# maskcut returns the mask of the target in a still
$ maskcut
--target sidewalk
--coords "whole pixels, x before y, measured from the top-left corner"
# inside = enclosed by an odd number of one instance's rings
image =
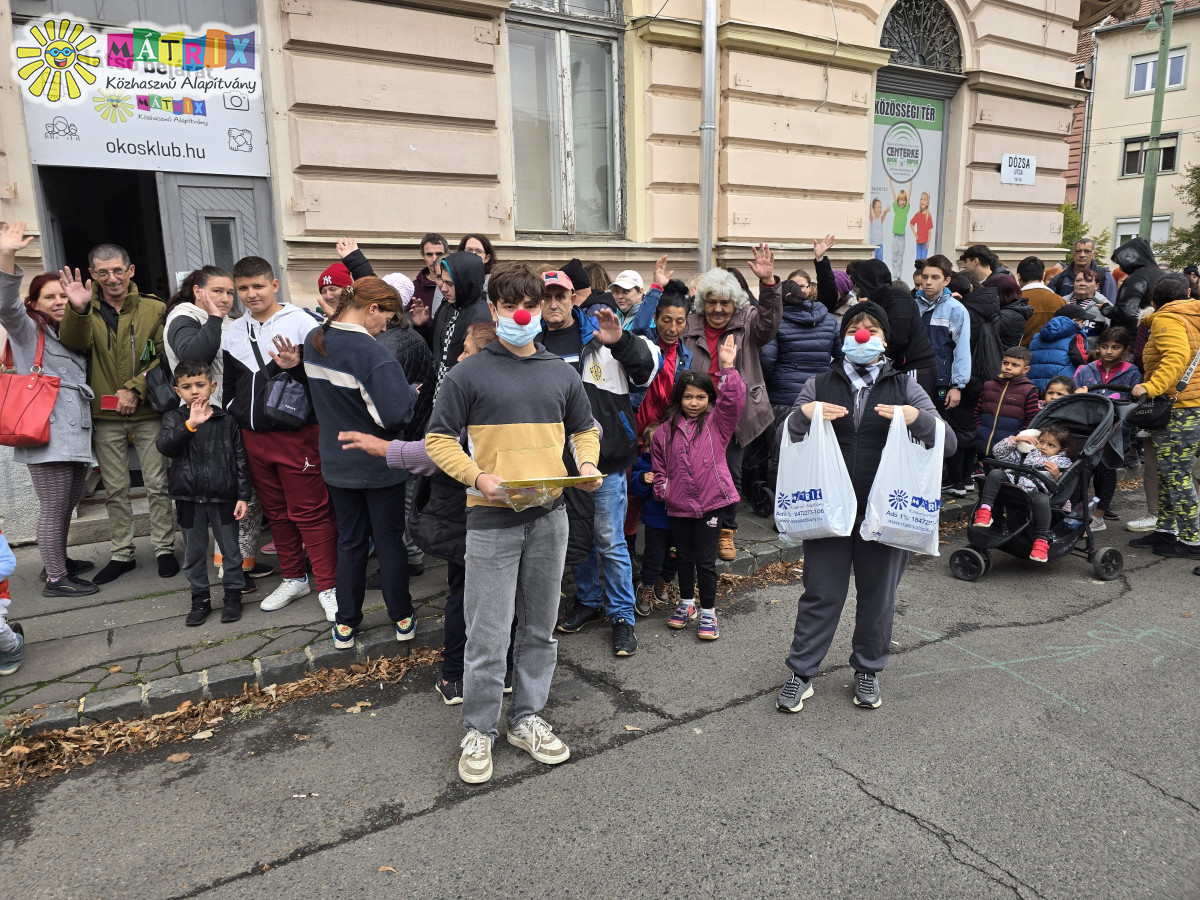
[[[148,540],[138,541],[138,568],[86,598],[68,599],[42,597],[38,574],[42,565],[36,545],[16,548],[17,570],[11,581],[12,619],[24,625],[27,649],[19,672],[0,679],[0,720],[26,710],[40,715],[33,728],[57,728],[165,711],[188,699],[239,693],[248,682],[264,685],[287,682],[323,667],[345,666],[367,656],[406,655],[411,647],[440,647],[446,582],[444,562],[427,556],[425,573],[411,581],[418,619],[417,637],[411,643],[397,643],[379,591],[367,591],[364,620],[354,651],[335,651],[315,591],[279,611],[264,613],[257,604],[280,582],[278,574],[257,581],[258,592],[247,596],[243,620],[232,624],[220,624],[218,607],[202,627],[186,628],[183,620],[190,607],[190,592],[182,574],[170,579],[159,578]],[[766,565],[801,559],[801,548],[780,541],[771,521],[755,516],[745,503],[740,511],[736,559],[718,563],[718,571],[747,576]],[[943,498],[942,523],[961,522],[974,504],[974,494],[961,501]],[[108,542],[72,546],[71,556],[103,565],[109,558]],[[215,606],[221,593],[214,587]]]

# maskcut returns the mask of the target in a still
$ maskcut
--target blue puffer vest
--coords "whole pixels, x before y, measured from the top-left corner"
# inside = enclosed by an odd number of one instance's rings
[[[1056,376],[1063,375],[1073,378],[1076,366],[1071,359],[1069,349],[1071,343],[1082,331],[1079,325],[1070,319],[1061,316],[1051,319],[1033,338],[1029,346],[1032,353],[1031,367],[1027,377],[1044,393],[1049,381]]]
[[[838,331],[838,322],[823,304],[806,301],[798,303],[785,302],[780,326],[776,337],[763,348],[761,357],[769,398],[772,405],[792,405],[808,379],[830,369],[832,348]]]

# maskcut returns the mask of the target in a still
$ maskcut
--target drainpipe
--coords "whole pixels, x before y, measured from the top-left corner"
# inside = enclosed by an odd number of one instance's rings
[[[715,197],[716,163],[717,48],[718,0],[704,0],[702,24],[702,76],[701,93],[702,121],[700,125],[700,176],[698,250],[698,270],[703,273],[712,267],[713,229]]]
[[[1085,114],[1081,147],[1080,166],[1080,176],[1076,207],[1081,217],[1084,215],[1084,205],[1086,190],[1088,165],[1090,152],[1090,132],[1095,98],[1094,87],[1096,83],[1098,62],[1098,42],[1093,31],[1093,52],[1091,60],[1091,70],[1090,85],[1085,102]]]
[[[1155,89],[1149,143],[1146,153],[1144,180],[1139,227],[1139,235],[1149,242],[1151,234],[1157,177],[1159,173],[1161,153],[1160,145],[1162,116],[1166,83],[1168,79],[1168,61],[1172,27],[1174,0],[1165,0],[1161,5],[1163,17],[1155,76]],[[1145,30],[1154,30],[1153,16]]]

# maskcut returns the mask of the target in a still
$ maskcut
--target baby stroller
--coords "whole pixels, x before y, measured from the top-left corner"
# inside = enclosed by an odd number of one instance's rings
[[[1122,553],[1111,546],[1097,549],[1091,527],[1092,504],[1073,502],[1077,492],[1085,498],[1094,470],[1098,465],[1121,466],[1124,453],[1122,422],[1136,404],[1114,401],[1097,393],[1075,394],[1055,401],[1036,415],[1029,427],[1038,428],[1054,423],[1070,431],[1074,462],[1057,483],[1043,470],[990,458],[983,461],[985,474],[999,467],[1046,484],[1050,489],[1051,523],[1048,538],[1048,563],[1072,553],[1089,560],[1097,577],[1108,582],[1121,576],[1124,564]],[[992,566],[990,551],[998,550],[1027,560],[1034,541],[1029,497],[1016,485],[1007,483],[1002,486],[994,508],[1003,511],[1006,525],[980,526],[970,525],[967,531],[969,547],[957,549],[949,558],[950,571],[956,579],[973,582],[986,575]],[[1070,513],[1063,511],[1068,501],[1072,503]]]

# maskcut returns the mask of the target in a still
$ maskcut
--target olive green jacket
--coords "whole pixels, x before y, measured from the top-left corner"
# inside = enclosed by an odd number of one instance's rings
[[[95,395],[92,401],[92,416],[100,420],[119,420],[125,418],[114,410],[101,410],[101,398],[123,389],[135,391],[142,399],[131,418],[138,421],[160,416],[145,400],[147,391],[144,372],[157,364],[165,352],[162,345],[165,304],[153,295],[141,295],[133,282],[120,312],[116,332],[109,328],[99,308],[101,301],[99,284],[93,283],[91,302],[80,314],[69,303],[60,328],[60,341],[66,348],[85,353],[87,358],[88,383]]]

